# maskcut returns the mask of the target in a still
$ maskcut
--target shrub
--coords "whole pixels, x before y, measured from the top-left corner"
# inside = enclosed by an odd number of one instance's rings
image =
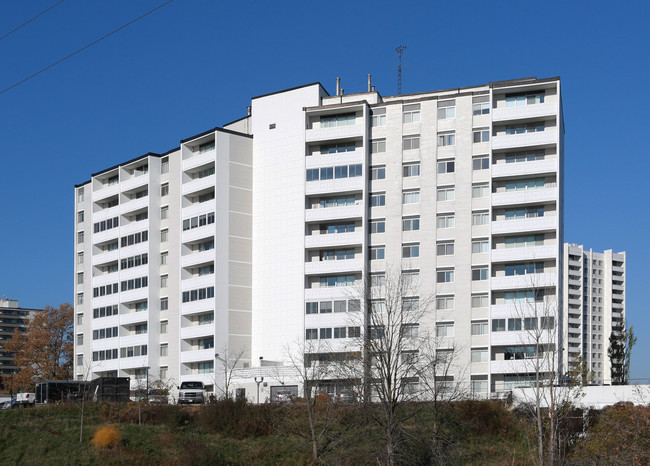
[[[98,429],[92,439],[91,442],[95,447],[100,448],[109,448],[117,446],[121,440],[121,437],[118,430],[115,426],[105,426]]]
[[[244,402],[227,399],[199,407],[197,423],[209,431],[233,438],[241,439],[245,438],[271,434],[273,430],[273,415],[277,407],[270,404],[256,405],[251,405]]]

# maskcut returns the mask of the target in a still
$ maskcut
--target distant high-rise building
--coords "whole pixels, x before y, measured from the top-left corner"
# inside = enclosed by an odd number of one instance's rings
[[[586,364],[586,368],[591,371],[594,383],[611,385],[611,367],[608,351],[611,333],[625,330],[625,302],[626,252],[614,253],[611,249],[600,253],[576,244],[564,243],[564,250],[564,339],[565,343],[564,364],[569,368],[572,362],[583,360]]]
[[[16,366],[14,355],[4,350],[4,341],[10,339],[16,330],[20,332],[26,331],[30,321],[36,313],[41,311],[41,309],[36,309],[20,308],[18,304],[18,300],[13,300],[2,297],[0,300],[0,373],[3,375],[10,375],[17,372],[20,368]]]

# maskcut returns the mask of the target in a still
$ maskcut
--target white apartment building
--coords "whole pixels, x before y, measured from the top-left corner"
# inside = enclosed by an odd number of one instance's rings
[[[210,387],[215,384],[215,354],[227,347],[234,352],[241,348],[246,350],[242,363],[248,364],[251,344],[251,170],[252,140],[250,136],[218,128],[181,141],[180,147],[163,154],[150,153],[92,175],[91,180],[76,187],[75,206],[75,373],[80,379],[101,376],[131,376],[135,384],[146,377],[180,382],[186,379],[200,380]]]
[[[418,325],[432,329],[455,349],[455,357],[469,370],[453,375],[480,396],[531,382],[530,360],[538,356],[530,341],[530,329],[547,329],[542,346],[547,353],[562,350],[562,322],[563,166],[563,124],[560,78],[511,80],[470,87],[385,97],[374,90],[369,79],[367,93],[331,95],[318,83],[253,98],[248,116],[181,143],[181,147],[164,154],[149,154],[93,175],[91,180],[76,187],[76,374],[91,360],[92,376],[110,374],[142,377],[148,370],[175,381],[201,376],[219,385],[218,348],[245,347],[249,352],[243,364],[286,361],[286,348],[300,340],[326,340],[331,347],[345,349],[347,340],[365,330],[349,323],[360,307],[353,295],[367,277],[378,282],[394,269],[419,282],[420,298],[435,297],[436,310]]]
[[[611,385],[611,366],[608,352],[610,335],[618,328],[625,328],[625,293],[626,271],[626,253],[607,250],[601,253],[577,244],[564,243],[564,296],[565,310],[564,314],[565,342],[564,365],[568,365],[582,356],[592,374],[595,383],[603,385]]]

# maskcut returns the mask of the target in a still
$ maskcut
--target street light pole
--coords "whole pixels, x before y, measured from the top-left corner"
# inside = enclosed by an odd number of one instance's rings
[[[257,385],[257,404],[259,404],[259,400],[260,384],[263,382],[264,378],[263,376],[255,376],[255,378],[254,379]]]

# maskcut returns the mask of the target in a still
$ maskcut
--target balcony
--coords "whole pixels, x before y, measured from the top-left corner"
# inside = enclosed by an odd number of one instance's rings
[[[199,300],[191,302],[182,303],[181,312],[182,315],[191,315],[210,311],[214,310],[215,306],[215,301],[213,297],[209,299]]]
[[[104,185],[97,189],[93,191],[92,198],[93,202],[97,202],[99,201],[115,195],[120,192],[120,183],[109,185]]]
[[[308,195],[343,192],[362,191],[365,183],[363,177],[357,175],[357,177],[318,181],[311,181],[306,183],[306,194]]]
[[[535,118],[558,115],[558,102],[546,102],[536,104],[512,107],[497,108],[493,109],[493,122],[531,118]]]
[[[499,220],[492,222],[492,235],[518,233],[552,231],[558,229],[558,216],[550,216],[530,218],[507,220]]]
[[[121,370],[138,369],[142,369],[146,368],[149,364],[149,359],[147,355],[141,356],[126,358],[119,358],[119,365]],[[133,379],[131,382],[134,383]]]
[[[536,372],[536,369],[540,370],[544,372],[550,371],[551,366],[550,362],[534,358],[529,359],[509,360],[496,360],[490,361],[490,373],[495,374],[530,373],[532,372]]]
[[[493,206],[518,205],[555,201],[559,200],[559,191],[557,187],[551,188],[543,188],[505,192],[493,193],[491,199]]]
[[[512,163],[499,163],[492,165],[492,178],[508,177],[512,177],[532,175],[556,173],[558,170],[558,158],[535,161]]]
[[[197,338],[213,336],[215,332],[215,328],[214,324],[207,324],[205,325],[197,325],[185,327],[181,328],[181,339],[197,339]]]
[[[130,325],[138,323],[143,323],[148,322],[149,318],[149,310],[143,311],[135,311],[124,314],[119,314],[119,325]]]
[[[553,128],[549,128],[546,130],[541,132],[537,132],[509,135],[503,135],[493,136],[492,141],[492,150],[497,150],[533,146],[541,146],[557,144],[558,140],[557,130]]]
[[[334,287],[312,288],[305,289],[305,300],[312,301],[320,300],[347,299],[352,299],[359,294],[358,286],[347,286],[345,287]]]
[[[305,262],[305,275],[315,275],[339,273],[350,272],[357,272],[363,270],[363,259],[351,259],[347,260],[334,260],[311,262]]]
[[[120,302],[131,302],[144,300],[148,298],[149,287],[144,287],[142,288],[126,291],[120,293]]]
[[[187,158],[183,159],[182,164],[182,170],[184,171],[192,169],[216,160],[216,149],[211,150],[203,153],[196,152]]]
[[[181,281],[181,285],[182,291],[187,291],[211,286],[215,286],[216,280],[216,274],[206,274],[208,275],[198,276],[199,275],[189,277]]]
[[[357,117],[354,125],[350,125],[324,128],[315,128],[306,130],[306,143],[322,141],[342,139],[361,138],[364,132],[363,118]]]
[[[99,252],[92,257],[92,265],[97,266],[109,263],[118,260],[119,256],[119,250],[115,248],[115,250],[103,252]]]
[[[111,240],[119,240],[120,232],[119,228],[114,228],[97,233],[93,233],[92,238],[92,244],[99,244],[107,242]]]
[[[215,348],[208,348],[210,349],[205,349],[185,351],[181,352],[181,363],[188,363],[204,361],[214,361],[215,357]]]
[[[313,155],[305,157],[305,164],[307,169],[334,166],[354,164],[359,164],[364,162],[364,149],[361,147],[357,147],[355,151],[337,153],[333,154],[317,155]]]
[[[357,231],[346,233],[322,234],[317,234],[307,235],[305,238],[305,248],[309,249],[312,248],[326,248],[349,245],[358,245],[362,244],[364,235],[360,226]]]
[[[120,337],[120,347],[138,346],[143,345],[148,345],[148,338],[149,336],[147,332],[142,334],[132,335]]]
[[[181,261],[181,267],[189,267],[194,266],[198,264],[203,264],[209,262],[214,261],[215,257],[215,249],[209,250],[192,253],[182,256]]]
[[[149,203],[149,197],[148,195],[138,199],[133,199],[123,203],[121,206],[121,213],[123,214],[148,207]]]
[[[558,254],[557,245],[543,245],[541,246],[536,246],[516,248],[505,248],[492,250],[491,255],[491,259],[493,263],[504,262],[517,261],[521,262],[554,258],[556,258]]]
[[[364,207],[362,201],[359,199],[355,205],[336,207],[318,208],[306,209],[305,214],[305,222],[315,222],[329,220],[361,218],[364,212]]]
[[[108,208],[103,208],[94,206],[93,211],[93,216],[92,218],[93,222],[96,222],[110,218],[117,217],[120,213],[120,205],[116,205]]]
[[[551,272],[552,273],[537,273],[515,276],[510,276],[492,277],[490,283],[492,290],[529,289],[543,287],[547,287],[556,286],[557,282],[556,274]]]
[[[183,231],[182,230],[181,237],[181,241],[184,243],[190,243],[194,242],[213,236],[215,233],[215,224],[209,224],[203,226]]]
[[[121,189],[123,192],[138,188],[147,185],[149,181],[149,177],[148,173],[146,174],[140,174],[136,176],[133,176],[125,180],[120,183]]]
[[[201,178],[194,179],[187,182],[183,183],[182,188],[182,194],[185,195],[192,193],[215,186],[216,182],[216,175],[215,174]]]
[[[623,292],[625,290],[624,286],[620,285],[613,284],[612,286],[612,290],[614,291]]]

